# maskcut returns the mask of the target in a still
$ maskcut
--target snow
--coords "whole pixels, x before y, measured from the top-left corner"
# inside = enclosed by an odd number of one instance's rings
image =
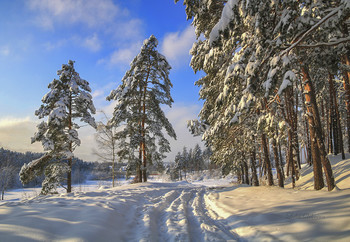
[[[213,28],[210,34],[209,42],[210,40],[210,45],[212,45],[212,43],[218,40],[220,32],[226,31],[224,30],[228,28],[230,22],[234,19],[234,8],[238,5],[239,1],[237,0],[229,0],[224,7],[221,17],[219,21]]]
[[[289,71],[286,72],[284,76],[283,81],[279,89],[277,94],[280,95],[281,95],[281,94],[288,86],[292,86],[292,82],[293,82],[297,79],[295,74],[294,72],[289,70]]]
[[[149,183],[122,184],[112,189],[109,183],[101,184],[94,183],[74,187],[73,193],[44,196],[35,196],[40,192],[36,189],[15,191],[5,194],[11,201],[0,203],[0,229],[1,241],[229,241],[350,241],[350,155],[346,160],[341,160],[339,156],[329,156],[331,161],[338,189],[332,192],[312,190],[312,167],[304,166],[296,188],[291,190],[291,185],[287,184],[285,189],[274,187],[254,187],[232,184],[233,177],[221,178],[216,174],[198,173],[189,176],[187,181],[173,182],[166,182],[164,177],[151,178]]]

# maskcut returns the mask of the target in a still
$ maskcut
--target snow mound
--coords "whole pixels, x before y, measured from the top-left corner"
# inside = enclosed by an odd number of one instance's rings
[[[336,185],[337,186],[336,190],[341,190],[350,189],[350,154],[346,154],[346,159],[342,160],[340,155],[335,156],[333,155],[327,155],[331,163]],[[313,178],[313,167],[305,164],[302,166],[300,179],[296,183],[296,189],[301,190],[314,190],[313,183],[314,179]],[[291,189],[292,185],[290,179],[288,178],[286,187]],[[321,190],[327,190],[327,187],[326,187]],[[326,185],[325,176],[324,181]]]

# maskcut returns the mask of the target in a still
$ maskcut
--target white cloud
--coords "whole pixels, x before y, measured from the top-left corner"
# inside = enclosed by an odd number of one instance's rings
[[[170,63],[174,65],[178,65],[186,63],[186,66],[188,63],[190,54],[189,53],[190,50],[192,46],[196,39],[194,30],[192,26],[190,26],[181,32],[169,33],[165,35],[161,48],[162,52],[166,57]]]
[[[91,37],[88,37],[83,41],[83,45],[90,50],[94,52],[98,51],[102,48],[101,47],[100,41],[96,33],[94,33]]]
[[[108,58],[104,59],[100,59],[97,64],[106,64],[109,66],[128,65],[130,64],[133,59],[138,53],[139,52],[142,45],[140,41],[137,41],[124,48],[119,49],[113,52]]]
[[[92,97],[94,98],[98,98],[101,97],[104,93],[104,91],[102,90],[96,90],[92,93]]]
[[[38,12],[40,14],[37,15],[36,22],[41,26],[46,29],[52,29],[56,23],[66,23],[70,24],[81,23],[86,25],[90,27],[96,27],[102,24],[108,23],[112,22],[115,17],[119,14],[125,14],[125,11],[122,11],[118,6],[114,4],[112,0],[40,0],[30,0],[27,2],[30,9]]]

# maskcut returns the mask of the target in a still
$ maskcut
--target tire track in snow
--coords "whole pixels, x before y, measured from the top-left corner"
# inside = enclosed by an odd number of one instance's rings
[[[198,193],[194,200],[194,213],[198,218],[201,224],[201,229],[203,230],[204,236],[204,240],[207,241],[213,240],[214,236],[214,240],[223,241],[231,240],[236,241],[240,241],[240,239],[238,235],[237,234],[233,234],[227,226],[220,222],[211,218],[208,214],[208,208],[205,204],[204,196],[205,192],[206,191],[203,187]]]
[[[185,209],[185,214],[187,222],[187,229],[189,237],[189,241],[196,241],[194,242],[200,241],[204,241],[204,236],[201,229],[199,220],[194,213],[194,207],[193,209],[195,199],[198,194],[198,190],[196,189],[191,189],[190,192],[183,196],[184,199],[182,201],[184,205]]]
[[[168,241],[167,234],[168,230],[164,222],[164,218],[166,217],[166,213],[164,210],[168,207],[172,200],[176,199],[179,195],[179,191],[175,190],[168,191],[166,190],[164,195],[151,199],[151,204],[146,206],[145,211],[146,209],[145,215],[144,213],[143,220],[145,225],[144,238],[141,239],[141,241]]]
[[[133,237],[132,241],[191,241],[195,242],[208,241],[225,241],[230,240],[235,241],[239,240],[239,236],[231,232],[229,228],[224,224],[212,218],[209,213],[213,213],[210,208],[206,206],[204,196],[206,192],[205,188],[191,187],[180,187],[174,188],[164,187],[150,193],[143,195],[143,199],[148,199],[144,203],[137,208],[141,212],[134,218],[139,221],[137,230],[142,231],[137,237]]]

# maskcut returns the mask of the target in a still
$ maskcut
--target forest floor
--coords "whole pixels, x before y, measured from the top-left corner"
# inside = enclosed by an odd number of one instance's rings
[[[297,183],[296,189],[291,189],[289,184],[283,189],[276,187],[254,187],[229,184],[230,179],[213,180],[203,178],[179,182],[168,182],[161,180],[140,184],[128,184],[112,188],[104,186],[90,190],[76,189],[73,193],[17,199],[0,204],[0,241],[350,241],[350,159],[341,161],[338,157],[330,157],[338,187],[335,191],[329,192],[325,190],[312,191],[312,167],[303,167],[301,179]]]

